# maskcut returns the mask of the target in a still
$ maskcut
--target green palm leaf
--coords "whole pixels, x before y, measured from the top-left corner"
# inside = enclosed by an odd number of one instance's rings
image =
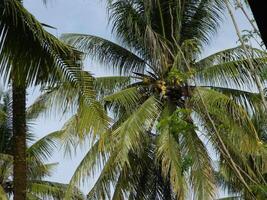
[[[1,185],[0,186],[0,198],[3,200],[8,200],[8,197]]]
[[[57,141],[56,141],[59,135],[59,133],[58,132],[54,132],[52,133],[47,135],[40,139],[29,147],[27,150],[27,153],[29,157],[33,157],[37,160],[39,160],[43,161],[48,159],[52,156],[52,152],[54,151],[56,147]]]
[[[18,74],[18,81],[27,78],[28,84],[41,83],[41,81],[48,83],[49,82],[53,82],[64,74],[68,78],[71,74],[66,65],[76,67],[75,60],[79,59],[80,53],[65,45],[50,34],[43,30],[42,25],[25,9],[22,6],[17,0],[5,0],[1,2],[0,30],[3,36],[0,41],[2,48],[0,54],[1,66],[0,70],[6,81],[10,78],[10,72]],[[26,52],[20,48],[27,48]],[[21,77],[23,73],[26,77]],[[74,62],[69,59],[73,58]],[[20,67],[14,67],[18,65]]]
[[[29,190],[40,199],[62,199],[66,190],[67,186],[67,185],[59,183],[54,182],[42,181],[31,181],[29,184]],[[84,198],[84,197],[80,191],[76,189],[72,191],[71,195],[71,199],[79,200],[83,200]]]
[[[107,66],[111,65],[114,69],[123,74],[128,74],[133,71],[142,72],[144,71],[146,65],[145,61],[130,51],[124,48],[119,45],[112,42],[96,36],[76,34],[66,34],[61,38],[69,44],[73,45],[77,48],[90,56],[94,59]]]
[[[124,107],[127,110],[125,111],[131,112],[134,108],[135,110],[135,106],[137,106],[142,97],[140,93],[136,87],[131,87],[119,91],[113,94],[104,97],[104,99],[107,105],[108,105],[111,107],[117,105]]]
[[[110,154],[109,158],[105,164],[103,169],[99,177],[94,186],[89,193],[89,198],[95,198],[95,199],[108,197],[110,194],[110,188],[109,183],[116,183],[116,179],[117,175],[121,169],[130,167],[129,157],[129,153],[132,151],[136,153],[136,154],[140,154],[142,149],[139,145],[145,136],[147,130],[149,130],[151,125],[152,121],[156,119],[158,115],[158,111],[160,110],[160,105],[154,97],[150,97],[127,119],[122,123],[119,127],[112,131],[112,138],[113,143],[112,146],[114,146],[109,154]]]
[[[233,48],[224,50],[207,57],[197,62],[195,67],[196,71],[196,79],[202,84],[219,84],[222,86],[233,87],[235,84],[242,88],[245,85],[251,89],[255,89],[255,82],[253,78],[254,75],[250,71],[248,63],[248,59],[242,47],[241,46]],[[252,57],[248,58],[252,60],[253,64],[259,74],[263,74],[263,70],[266,66],[266,53],[260,50],[251,47],[247,47],[252,51],[248,54]],[[250,84],[251,86],[247,85]]]
[[[144,134],[151,129],[151,125],[152,127],[155,119],[156,120],[159,114],[161,107],[160,102],[153,96],[149,98],[133,113],[116,129],[112,133],[112,137],[114,137],[115,144],[116,160],[117,165],[121,166],[121,167],[125,164],[129,165],[128,155],[129,151],[133,151],[137,154],[142,150],[142,146],[140,146],[141,142],[144,138]]]
[[[172,187],[172,189],[177,196],[178,199],[184,199],[186,195],[187,191],[186,181],[184,175],[183,176],[182,163],[181,148],[175,137],[172,134],[166,127],[165,130],[162,130],[157,142],[157,158],[161,164],[161,168],[163,176],[167,181],[169,177],[170,178],[170,182]]]
[[[99,94],[98,97],[100,99],[104,97],[105,96],[110,95],[115,92],[126,87],[127,86],[131,83],[131,81],[130,77],[124,76],[110,76],[108,77],[99,77],[95,78],[94,84],[95,86],[95,91]]]
[[[263,104],[261,100],[260,95],[259,93],[243,90],[230,88],[220,87],[216,87],[212,86],[208,88],[210,88],[216,91],[223,93],[223,94],[228,96],[235,102],[243,107],[244,107],[244,109],[250,113],[251,112],[258,112],[263,109]]]
[[[216,189],[215,182],[213,174],[213,168],[211,160],[208,151],[207,153],[207,149],[199,137],[199,136],[193,129],[192,131],[188,133],[182,132],[183,136],[183,140],[182,145],[185,151],[190,157],[191,164],[190,175],[190,181],[194,191],[195,191],[195,198],[200,199],[212,199],[214,198]]]

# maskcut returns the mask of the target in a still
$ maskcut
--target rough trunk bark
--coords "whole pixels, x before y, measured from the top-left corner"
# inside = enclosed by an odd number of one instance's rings
[[[27,178],[26,154],[26,87],[22,86],[17,86],[14,82],[12,87],[13,97],[13,102],[12,106],[13,110],[13,145],[14,167],[13,172],[14,174],[14,200],[26,200]]]

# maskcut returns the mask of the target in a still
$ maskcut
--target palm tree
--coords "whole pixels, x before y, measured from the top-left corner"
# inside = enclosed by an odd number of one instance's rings
[[[247,192],[252,193],[250,187],[246,181],[248,177],[257,183],[261,182],[257,176],[250,176],[256,173],[250,168],[250,175],[239,169],[241,164],[234,160],[242,160],[242,166],[250,167],[245,158],[246,154],[255,152],[262,148],[258,134],[252,122],[251,113],[256,113],[264,108],[259,94],[255,89],[255,82],[248,66],[248,58],[251,60],[259,75],[266,69],[266,53],[248,46],[249,52],[245,52],[241,47],[227,49],[204,58],[200,58],[204,46],[209,43],[211,36],[217,31],[224,6],[223,1],[217,0],[153,0],[149,1],[137,0],[132,1],[120,0],[109,0],[108,9],[113,32],[117,36],[118,44],[96,36],[81,34],[65,34],[63,39],[102,64],[113,68],[115,72],[119,72],[121,76],[116,76],[96,78],[94,82],[99,101],[111,114],[112,120],[109,129],[103,132],[91,130],[92,118],[91,113],[84,110],[78,110],[77,114],[68,121],[61,131],[73,141],[89,132],[93,139],[91,148],[78,167],[71,180],[69,189],[85,181],[87,177],[100,170],[100,174],[95,184],[88,194],[88,199],[184,199],[191,195],[196,199],[213,199],[216,192],[216,183],[214,173],[216,169],[210,156],[208,144],[221,162],[225,163]],[[246,58],[247,53],[251,56]]]
[[[14,157],[14,200],[22,200],[26,198],[26,184],[20,184],[26,182],[26,119],[26,88],[29,86],[43,85],[41,86],[55,86],[60,83],[59,80],[70,81],[69,86],[80,88],[83,95],[88,99],[92,99],[93,95],[90,85],[90,78],[84,78],[79,72],[81,68],[78,62],[81,54],[63,43],[43,29],[42,25],[22,6],[22,1],[14,0],[4,0],[0,2],[0,33],[1,31],[0,42],[1,47],[0,56],[0,71],[3,79],[7,82],[12,84],[12,93],[13,104],[12,113],[13,132],[14,140],[12,144],[12,150]]]
[[[44,180],[50,176],[57,163],[52,163],[46,164],[45,161],[51,157],[57,143],[56,139],[59,135],[59,133],[55,132],[45,136],[31,145],[27,145],[28,147],[26,152],[27,158],[27,176],[28,180],[27,191],[27,200],[48,199],[54,199],[56,200],[63,199],[67,186],[67,184],[58,183]],[[13,175],[13,158],[10,146],[13,140],[12,133],[12,98],[10,92],[1,92],[0,99],[1,100],[0,109],[1,116],[0,125],[1,129],[0,130],[1,143],[0,148],[0,195],[1,199],[6,200],[14,194]],[[34,142],[33,135],[30,131],[30,126],[34,121],[45,109],[45,107],[38,107],[36,103],[27,109],[26,119],[27,117],[27,143]],[[82,193],[75,188],[71,193],[72,199],[79,200],[84,199]]]

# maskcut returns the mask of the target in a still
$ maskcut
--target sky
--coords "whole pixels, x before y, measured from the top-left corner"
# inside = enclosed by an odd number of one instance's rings
[[[58,37],[63,33],[82,33],[100,36],[104,38],[114,40],[111,35],[110,28],[108,26],[107,13],[105,7],[105,0],[47,0],[48,3],[45,7],[41,0],[24,0],[24,6],[41,22],[57,28],[56,30],[52,29],[47,29],[53,34]],[[53,175],[49,180],[59,182],[68,183],[75,169],[85,154],[89,147],[85,147],[81,151],[79,150],[75,156],[71,158],[68,157],[64,158],[62,152],[56,152],[49,162],[59,162],[59,164]],[[226,13],[224,21],[216,36],[213,39],[209,46],[205,48],[204,55],[208,55],[220,50],[236,46],[237,37],[234,28],[230,19]],[[49,118],[41,117],[35,123],[33,130],[38,139],[49,133],[59,129],[62,127],[67,118],[68,117],[55,116],[51,115]],[[86,70],[87,69],[97,76],[109,75],[111,72],[104,71],[99,64],[90,62],[87,62]],[[250,29],[249,24],[239,12],[235,12],[240,29]],[[28,92],[28,106],[32,103],[39,93],[38,89],[30,89]],[[92,185],[94,180],[89,180],[87,184],[82,187],[82,191],[87,192]]]

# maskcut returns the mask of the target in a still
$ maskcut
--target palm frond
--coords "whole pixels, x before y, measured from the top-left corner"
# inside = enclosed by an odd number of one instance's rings
[[[131,83],[131,78],[126,76],[112,76],[108,77],[99,77],[95,78],[94,84],[95,88],[95,91],[99,94],[98,97],[100,99],[105,96],[110,95],[113,93],[117,92],[119,90],[123,89]]]
[[[195,1],[191,0],[189,1],[181,1],[183,12],[183,23],[181,26],[181,37],[182,37],[181,41],[184,41],[188,39],[196,38],[202,42],[202,43],[207,44],[210,42],[210,36],[215,34],[217,31],[221,21],[222,21],[223,11],[225,7],[224,5],[224,1],[218,0],[214,1],[208,0],[201,0]]]
[[[7,154],[0,153],[0,159],[5,161],[12,160],[13,159],[11,155]]]
[[[186,195],[187,189],[186,181],[183,172],[182,165],[181,148],[179,144],[176,140],[175,137],[170,132],[167,128],[164,130],[162,130],[157,142],[157,158],[161,164],[161,168],[163,176],[166,180],[170,179],[170,184],[171,182],[172,189],[177,196],[179,198],[184,199]]]
[[[201,103],[198,102],[199,98],[199,95],[201,95],[205,102],[208,107],[209,112],[215,117],[216,115],[216,120],[220,121],[224,126],[229,128],[229,133],[236,134],[236,138],[234,135],[231,135],[232,139],[235,138],[236,140],[237,143],[241,141],[237,138],[239,138],[242,132],[240,132],[241,128],[243,132],[242,137],[244,138],[243,143],[245,141],[245,137],[248,137],[247,140],[248,143],[240,145],[239,148],[243,147],[242,150],[255,150],[255,146],[257,143],[258,135],[252,122],[248,114],[248,110],[247,112],[242,105],[237,104],[233,99],[226,95],[211,89],[200,88],[198,90],[200,94],[196,96],[191,100],[195,102],[192,104],[194,108],[197,113],[203,113],[203,109],[201,112]],[[194,100],[198,99],[197,101]],[[231,129],[232,126],[232,131]]]
[[[197,66],[195,67],[203,68],[221,63],[226,62],[234,61],[239,59],[243,59],[246,58],[244,50],[241,46],[237,46],[237,47],[227,49],[217,52],[198,61],[197,62]],[[250,50],[249,55],[253,58],[262,58],[266,57],[266,52],[256,48],[253,48],[252,46],[248,46],[246,47]]]
[[[41,24],[23,7],[19,1],[13,0],[2,0],[0,7],[1,11],[0,22],[1,40],[0,38],[1,47],[0,58],[1,62],[1,66],[0,70],[5,80],[10,80],[10,73],[16,74],[18,82],[27,78],[27,82],[29,85],[43,83],[54,83],[61,77],[73,79],[71,72],[73,72],[66,67],[69,66],[73,67],[77,70],[79,69],[79,65],[75,62],[80,59],[80,53],[69,47],[61,42],[56,38],[44,30]]]
[[[112,196],[112,200],[124,200],[125,192],[124,190],[126,189],[124,188],[127,182],[126,183],[127,179],[125,179],[125,175],[123,171],[123,169],[119,176],[117,182],[115,186],[114,192]]]
[[[30,85],[43,84],[44,87],[48,86],[57,86],[67,81],[69,82],[68,86],[76,89],[86,102],[92,102],[95,98],[95,94],[93,88],[93,80],[90,73],[82,71],[81,66],[81,53],[69,46],[65,44],[44,30],[41,24],[16,0],[3,0],[0,5],[1,12],[0,21],[0,27],[1,35],[0,42],[1,46],[0,59],[0,71],[6,81],[10,81],[11,75],[16,79],[18,84],[22,81],[27,80],[27,84]],[[65,94],[69,90],[63,90],[61,94],[61,98],[66,97],[63,101],[69,103],[68,99]]]
[[[235,102],[243,107],[247,111],[250,116],[252,114],[250,113],[261,112],[259,111],[263,109],[263,104],[259,93],[255,92],[237,89],[221,87],[212,86],[210,87],[206,86],[225,95],[226,95],[230,98]]]
[[[61,38],[69,44],[73,45],[77,48],[90,56],[94,59],[103,64],[107,66],[111,66],[115,70],[116,70],[122,74],[128,74],[134,71],[140,72],[144,72],[146,65],[145,61],[130,51],[123,47],[110,41],[104,39],[96,36],[77,34],[66,34]]]
[[[57,182],[41,181],[30,181],[29,184],[28,188],[30,192],[31,193],[35,195],[39,198],[44,200],[47,199],[47,200],[52,199],[63,199],[67,186],[66,184],[56,183]],[[79,200],[83,200],[85,199],[82,193],[76,188],[74,190],[73,188],[71,195],[71,199]]]
[[[42,112],[44,112],[48,109],[46,105],[46,100],[40,96],[36,100],[31,106],[27,108],[26,115],[27,119],[30,121],[36,119],[44,113]]]
[[[255,86],[254,75],[251,71],[248,64],[248,59],[242,47],[239,46],[234,48],[224,50],[207,57],[197,62],[195,66],[196,74],[196,80],[203,84],[210,84],[231,87],[235,86],[244,87],[245,84],[247,88],[249,84],[252,85],[252,87],[248,89],[253,89],[257,86]],[[253,64],[258,74],[263,74],[266,67],[267,54],[263,51],[247,46],[252,51],[249,54]],[[254,88],[253,87],[254,83]]]
[[[119,1],[109,1],[108,7],[109,19],[112,25],[112,31],[122,43],[128,46],[136,52],[143,58],[147,61],[151,61],[149,51],[145,48],[144,43],[145,45],[144,36],[149,22],[146,21],[147,17],[145,14],[144,6],[145,3],[141,1],[136,1],[134,2],[118,0]],[[146,12],[149,13],[149,10]],[[146,47],[150,48],[149,46]]]
[[[92,177],[98,168],[101,168],[101,162],[102,164],[104,160],[105,162],[105,154],[100,152],[99,147],[99,141],[97,141],[90,149],[83,159],[79,164],[79,165],[76,169],[69,183],[66,194],[65,198],[68,199],[70,198],[71,191],[77,186],[78,187],[79,186],[81,182],[85,182],[89,176]]]
[[[8,197],[2,186],[0,184],[0,198],[3,200],[8,200]]]
[[[161,105],[159,101],[155,97],[151,96],[142,104],[117,128],[112,132],[112,136],[115,142],[116,162],[118,166],[124,166],[124,164],[129,165],[128,155],[131,150],[137,154],[142,150],[142,146],[140,146],[145,138],[145,136],[154,124],[154,122],[158,117],[161,109]]]
[[[219,198],[215,200],[241,200],[241,197],[239,196],[234,196],[232,197]]]
[[[30,200],[42,200],[40,198],[33,194],[29,193],[27,195],[27,199]]]
[[[221,20],[222,12],[224,8],[224,2],[220,0],[212,1],[208,0],[188,1],[183,0],[179,1],[166,0],[164,1],[161,0],[148,2],[139,1],[129,2],[121,0],[109,1],[108,9],[113,27],[112,27],[115,34],[126,44],[140,51],[144,51],[144,36],[146,28],[150,26],[154,32],[159,34],[164,38],[168,40],[172,43],[179,43],[179,44],[188,39],[196,38],[203,43],[208,43],[210,40],[210,35],[215,33]]]
[[[195,196],[195,198],[204,200],[207,199],[213,199],[215,195],[216,191],[215,180],[214,181],[212,162],[208,153],[207,149],[199,137],[199,135],[193,130],[189,131],[191,132],[180,132],[183,136],[182,143],[183,149],[185,150],[187,157],[191,163],[189,174],[190,174],[190,183],[194,192]]]
[[[95,139],[99,137],[101,133],[105,131],[109,125],[110,120],[107,115],[102,106],[99,102],[94,102],[89,105],[86,103],[81,104],[76,114],[67,121],[59,132],[59,140],[65,150],[65,153],[69,153],[71,156],[71,149],[73,148],[75,149],[78,144],[84,144],[85,140],[91,137],[91,144],[95,143]],[[95,115],[101,113],[104,115]]]
[[[205,128],[205,137],[214,148],[215,152],[217,152],[222,165],[227,168],[230,173],[229,177],[236,183],[239,182],[242,189],[244,189],[243,184],[249,185],[249,182],[259,183],[262,177],[260,173],[249,165],[250,162],[247,156],[250,155],[258,154],[261,148],[259,137],[251,118],[248,115],[242,106],[238,105],[228,97],[222,97],[226,95],[210,90],[206,92],[206,98],[203,90],[198,94],[202,96],[205,102],[207,102],[207,109],[210,115],[217,125],[216,126],[218,134],[214,134],[214,127],[210,123],[210,122],[202,112],[200,107],[196,109],[197,115],[201,116],[199,123]],[[207,93],[215,93],[210,97]],[[246,188],[245,190],[250,193],[250,189]],[[195,101],[195,108],[197,107],[197,103]],[[244,116],[240,118],[241,114]],[[236,113],[240,112],[240,114]]]
[[[109,158],[105,164],[97,181],[92,189],[89,193],[89,198],[96,199],[102,198],[109,197],[110,193],[110,183],[116,183],[116,182],[121,170],[126,167],[127,169],[130,168],[129,153],[133,151],[137,155],[141,153],[142,149],[142,146],[140,146],[152,124],[153,121],[157,118],[160,107],[160,103],[153,96],[148,99],[131,115],[123,122],[116,128],[111,132],[112,136],[112,147],[109,153]]]
[[[93,77],[87,72],[83,71],[81,77],[82,81],[77,81],[82,84],[76,84],[68,81],[64,81],[60,82],[57,86],[53,87],[44,88],[42,93],[35,101],[32,105],[27,108],[27,116],[28,120],[34,119],[44,114],[50,114],[53,112],[57,114],[59,113],[64,114],[68,111],[74,113],[72,112],[76,112],[77,108],[82,104],[80,101],[82,99],[89,104],[95,101],[95,92],[93,86]]]
[[[131,87],[119,91],[113,94],[104,97],[104,101],[106,102],[106,105],[110,107],[118,105],[124,107],[127,113],[131,112],[134,108],[135,110],[135,106],[137,106],[142,96],[136,87]]]
[[[58,132],[54,132],[47,135],[40,139],[29,147],[27,150],[27,155],[32,158],[34,157],[36,159],[42,161],[49,159],[52,155],[52,152],[55,150],[57,142],[56,140],[58,139],[59,135],[59,133]]]
[[[53,163],[45,164],[39,160],[37,160],[34,158],[28,157],[27,159],[28,167],[27,171],[28,175],[28,180],[42,180],[45,178],[52,176],[53,170],[57,167],[58,163]]]

